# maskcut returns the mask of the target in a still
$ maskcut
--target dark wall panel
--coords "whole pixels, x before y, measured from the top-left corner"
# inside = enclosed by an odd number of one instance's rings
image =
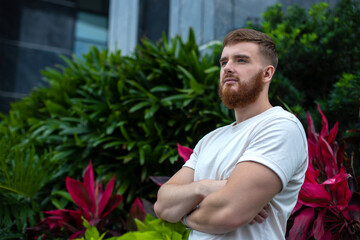
[[[63,63],[59,56],[60,54],[70,56],[73,46],[73,38],[76,13],[75,2],[70,0],[55,0],[51,1],[31,0],[0,0],[0,106],[0,112],[7,112],[9,108],[8,103],[19,99],[30,92],[34,88],[45,84],[42,80],[41,71],[47,67],[51,67],[59,63]]]
[[[138,34],[139,38],[139,43],[142,38],[147,38],[155,42],[162,38],[162,32],[168,33],[169,17],[169,0],[140,0],[139,13],[139,30]]]

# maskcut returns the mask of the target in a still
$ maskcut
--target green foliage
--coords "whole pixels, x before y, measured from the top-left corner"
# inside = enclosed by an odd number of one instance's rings
[[[359,114],[358,109],[354,106],[358,106],[360,101],[360,70],[354,74],[350,74],[344,73],[337,83],[335,83],[328,102],[328,108],[332,111],[334,111],[338,118],[340,122],[345,122],[347,118],[356,119],[358,114]],[[346,115],[340,113],[342,112],[346,112]],[[348,126],[354,128],[356,126]]]
[[[19,140],[19,136],[9,134],[10,130],[0,127],[2,134],[9,133],[0,139],[0,228],[0,238],[3,239],[19,237],[24,233],[28,224],[35,224],[39,216],[40,207],[37,201],[38,197],[37,194],[52,177],[57,167],[57,163],[50,160],[50,155],[47,151],[36,154],[34,146],[27,144],[16,144]],[[13,232],[17,232],[14,236]]]
[[[263,21],[260,26],[254,26],[250,23],[250,27],[256,28],[270,35],[276,41],[279,58],[279,65],[270,88],[270,94],[272,102],[276,103],[276,95],[291,107],[305,124],[305,110],[314,110],[315,102],[321,103],[323,109],[330,118],[343,111],[342,104],[347,102],[339,99],[349,99],[353,106],[347,103],[348,109],[352,108],[349,115],[341,119],[340,126],[343,131],[359,120],[352,112],[358,111],[358,97],[351,101],[347,95],[350,85],[344,86],[344,77],[348,74],[356,75],[360,68],[360,44],[358,40],[360,36],[360,17],[360,2],[356,0],[341,0],[337,6],[330,8],[327,3],[318,3],[307,9],[296,6],[290,6],[285,12],[280,4],[276,4],[263,13]]]
[[[190,230],[187,230],[183,224],[179,222],[177,223],[170,223],[156,218],[149,214],[147,214],[144,222],[139,221],[141,220],[135,219],[138,231],[129,232],[119,237],[104,238],[106,233],[100,234],[96,228],[97,227],[92,226],[84,219],[83,223],[86,228],[85,236],[76,240],[80,240],[135,240],[187,240],[190,232]]]
[[[163,41],[156,44],[146,40],[137,49],[132,57],[123,57],[119,51],[111,53],[93,48],[85,55],[83,60],[63,58],[66,65],[49,68],[42,72],[44,79],[49,84],[49,88],[38,88],[27,97],[13,104],[8,115],[2,115],[0,126],[0,139],[7,141],[11,140],[13,147],[11,153],[4,154],[7,158],[32,159],[30,165],[20,165],[27,172],[38,172],[31,177],[40,179],[28,189],[25,184],[34,182],[27,179],[17,193],[22,194],[33,189],[27,196],[42,196],[41,209],[53,209],[52,204],[59,208],[66,208],[69,201],[61,195],[61,190],[65,189],[64,180],[66,175],[78,178],[91,158],[100,180],[108,181],[115,172],[118,193],[124,196],[124,204],[125,210],[137,196],[151,200],[157,190],[157,186],[150,180],[150,176],[172,175],[183,163],[178,156],[176,143],[194,147],[195,143],[204,135],[217,127],[233,121],[232,113],[221,104],[217,91],[219,71],[217,60],[221,45],[213,45],[210,54],[201,55],[194,37],[194,33],[190,30],[188,42],[183,42],[179,36],[169,41],[165,35]],[[12,180],[18,179],[17,175],[7,176],[5,167],[2,179],[9,185]],[[61,161],[61,168],[55,173],[51,172],[51,164]],[[14,160],[7,160],[5,166],[12,171],[9,165],[13,164]],[[44,178],[44,169],[49,169],[48,178]]]
[[[136,223],[139,231],[129,232],[120,237],[115,237],[108,239],[111,240],[169,240],[183,240],[188,239],[189,234],[191,230],[186,230],[185,226],[181,222],[176,223],[172,223],[166,222],[160,219],[155,218],[150,215],[147,215],[145,220],[146,221],[142,222],[136,219]]]
[[[91,226],[88,221],[84,218],[83,219],[83,224],[86,229],[85,234],[85,236],[81,238],[75,239],[78,240],[102,240],[105,236],[106,232],[100,235],[100,234],[95,226]]]
[[[28,224],[35,224],[37,215],[39,211],[39,207],[36,201],[29,199],[17,194],[11,193],[2,193],[0,196],[0,239],[19,239],[25,231]]]

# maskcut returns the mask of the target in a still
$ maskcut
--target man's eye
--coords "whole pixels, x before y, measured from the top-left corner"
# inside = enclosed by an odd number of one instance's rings
[[[224,61],[219,64],[222,66],[222,67],[226,65],[228,63]]]
[[[237,59],[237,62],[242,63],[247,62],[243,59]]]

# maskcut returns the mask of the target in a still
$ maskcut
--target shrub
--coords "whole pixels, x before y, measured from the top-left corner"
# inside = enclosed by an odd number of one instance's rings
[[[289,105],[305,125],[306,121],[306,110],[316,111],[313,107],[315,102],[319,103],[324,111],[328,115],[330,120],[335,119],[342,121],[340,134],[344,135],[346,129],[353,128],[358,121],[358,108],[359,96],[351,99],[360,89],[359,84],[349,84],[349,76],[357,76],[360,68],[360,44],[358,40],[360,36],[360,17],[359,0],[341,0],[334,8],[330,8],[327,3],[321,3],[315,4],[307,10],[296,5],[288,7],[285,12],[280,4],[276,4],[263,13],[263,20],[258,27],[249,22],[249,26],[260,30],[271,36],[276,41],[279,57],[279,65],[270,88],[270,93],[272,101],[276,102],[276,96]],[[345,112],[343,104],[346,104],[347,113],[338,118],[340,112]],[[352,78],[352,83],[356,83],[356,78]],[[316,118],[316,123],[320,123],[320,118]]]

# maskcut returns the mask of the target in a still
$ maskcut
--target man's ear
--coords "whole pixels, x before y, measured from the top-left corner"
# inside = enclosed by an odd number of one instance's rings
[[[270,82],[275,72],[275,68],[271,65],[269,65],[265,67],[264,76],[264,82]]]

